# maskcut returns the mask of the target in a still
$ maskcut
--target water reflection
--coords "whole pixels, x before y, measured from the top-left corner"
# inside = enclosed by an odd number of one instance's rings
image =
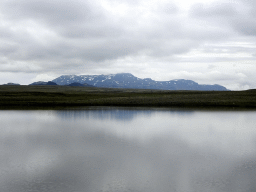
[[[119,108],[110,109],[52,111],[0,111],[1,128],[0,133],[1,150],[0,161],[0,191],[17,192],[25,192],[30,191],[37,192],[101,192],[121,192],[128,191],[153,192],[157,191],[166,192],[188,192],[211,191],[226,192],[255,191],[256,162],[255,153],[256,130],[254,129],[256,121],[256,112],[211,112],[189,111],[185,112],[164,110],[127,110]]]
[[[56,111],[56,113],[60,118],[67,119],[71,119],[75,120],[80,118],[85,119],[92,118],[90,117],[101,119],[107,119],[125,121],[131,121],[138,116],[145,116],[149,117],[157,111],[158,113],[161,112],[183,115],[188,115],[193,114],[193,111],[189,110],[177,110],[179,109],[174,110],[157,108],[152,109],[146,108],[123,108],[111,107],[113,108],[107,107],[104,108],[100,107],[93,107],[91,108],[87,108],[87,110],[64,110]]]

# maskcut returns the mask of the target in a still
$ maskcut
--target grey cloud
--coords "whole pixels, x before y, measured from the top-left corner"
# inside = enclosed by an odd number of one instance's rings
[[[243,1],[240,1],[241,6],[240,11],[238,17],[235,18],[232,23],[235,30],[236,30],[240,33],[247,36],[255,36],[256,34],[256,26],[255,28],[256,22],[255,23],[256,17],[256,2],[251,0],[247,0]]]
[[[206,22],[205,26],[214,24],[216,26],[220,26],[226,28],[230,28],[244,35],[252,36],[256,34],[255,22],[256,16],[255,14],[256,10],[256,4],[252,1],[239,1],[235,3],[230,2],[228,3],[221,3],[221,2],[209,4],[210,5],[202,4],[197,4],[193,6],[192,7],[190,11],[190,15],[195,18],[204,20]]]
[[[0,26],[0,38],[4,40],[4,39],[9,38],[13,37],[12,36],[12,31],[11,33],[10,29],[6,28],[8,27]]]
[[[37,22],[41,24],[43,28],[50,28],[50,30],[53,30],[59,34],[69,37],[90,37],[96,36],[101,32],[101,36],[107,34],[116,33],[118,29],[110,25],[112,25],[108,20],[108,18],[103,8],[99,5],[93,4],[88,1],[78,1],[80,0],[72,1],[32,1],[28,0],[26,1],[9,1],[4,4],[2,11],[7,19],[16,22],[20,22],[30,20]]]
[[[191,47],[197,46],[197,44],[190,40],[183,41],[184,33],[182,23],[182,19],[179,18],[177,7],[172,4],[161,4],[155,9],[152,8],[150,18],[144,18],[138,14],[138,19],[132,16],[125,16],[125,18],[117,18],[102,8],[99,4],[79,1],[39,1],[35,2],[30,0],[17,2],[13,0],[11,1],[4,1],[1,12],[4,13],[4,18],[13,25],[17,25],[22,29],[18,32],[12,31],[13,38],[8,41],[16,43],[16,52],[8,56],[10,60],[16,61],[21,60],[35,61],[36,64],[49,60],[62,61],[61,57],[65,59],[70,58],[77,58],[82,63],[88,61],[98,61],[111,60],[130,55],[147,54],[153,57],[158,57],[169,56],[188,52]],[[31,28],[36,32],[41,30],[46,33],[47,37],[42,37],[43,43],[37,40],[31,33]],[[53,33],[52,37],[50,37],[49,31]],[[72,60],[66,62],[73,64]],[[130,22],[125,23],[126,19]],[[40,39],[40,32],[38,34]]]
[[[231,17],[236,15],[237,14],[236,7],[231,3],[216,3],[208,5],[207,5],[200,3],[201,4],[196,4],[191,7],[191,13],[189,13],[193,16],[200,17]]]
[[[78,0],[70,2],[71,1],[48,1],[50,0],[42,1],[31,1],[33,0],[19,1],[12,0],[5,2],[2,11],[9,19],[17,20],[34,19],[42,21],[47,21],[47,23],[58,25],[66,23],[92,20],[96,17],[92,13],[90,8],[88,4]]]
[[[242,17],[238,19],[239,20],[234,21],[233,25],[236,30],[241,33],[248,36],[255,36],[256,34],[256,22],[254,17],[250,18],[244,18]]]
[[[13,53],[17,51],[17,47],[13,45],[6,43],[2,43],[0,46],[0,55],[3,56],[8,56]]]
[[[192,34],[191,38],[195,37],[200,38],[200,37],[207,41],[209,40],[212,41],[227,40],[237,35],[235,33],[232,27],[232,23],[234,19],[238,17],[237,5],[230,3],[214,3],[209,5],[203,4],[196,4],[192,6],[189,12],[189,16],[193,19],[194,23],[192,24],[199,24],[195,26],[195,31],[192,31],[191,36]]]
[[[131,42],[129,36],[119,38],[123,31],[122,26],[118,26],[112,18],[105,14],[103,9],[97,5],[89,5],[89,3],[80,1],[66,1],[62,2],[54,1],[18,1],[7,1],[2,4],[2,11],[7,21],[13,23],[9,26],[3,29],[3,31],[10,31],[3,36],[9,36],[8,42],[14,42],[17,51],[11,55],[8,55],[9,59],[14,60],[30,60],[43,61],[49,58],[55,60],[59,59],[58,55],[65,58],[69,55],[72,57],[81,57],[85,59],[98,61],[103,60],[117,58],[121,56],[136,52],[139,41],[132,39]],[[42,37],[43,43],[39,42],[30,33],[30,27],[36,32],[42,30],[53,32],[57,38],[51,37],[49,39]],[[11,31],[10,29],[13,25],[20,25],[21,31]],[[36,26],[30,26],[29,20],[31,21],[37,24]],[[3,47],[2,49],[10,50],[9,46]]]

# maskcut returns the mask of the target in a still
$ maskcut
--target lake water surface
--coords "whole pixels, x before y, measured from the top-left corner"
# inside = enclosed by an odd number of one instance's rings
[[[0,111],[0,192],[7,192],[256,192],[256,111],[209,111],[162,109],[149,108],[145,109],[137,108],[133,109],[123,108],[89,108],[77,110],[62,110]]]

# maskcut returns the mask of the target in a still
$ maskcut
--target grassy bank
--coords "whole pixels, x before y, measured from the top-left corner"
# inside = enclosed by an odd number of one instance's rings
[[[181,107],[204,108],[256,108],[256,90],[240,91],[172,91],[150,90],[126,89],[114,89],[102,88],[55,86],[2,86],[0,88],[0,108],[5,109],[53,108],[84,106],[112,106],[147,107]]]

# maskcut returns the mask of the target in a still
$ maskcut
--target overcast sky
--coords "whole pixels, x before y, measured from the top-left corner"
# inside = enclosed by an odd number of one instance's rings
[[[186,0],[64,0],[0,0],[0,84],[11,82],[23,84],[27,84],[37,81],[48,81],[65,74],[85,75],[90,74],[111,74],[127,72],[141,78],[151,78],[155,80],[190,79],[202,84],[219,84],[233,90],[256,88],[256,0],[224,0],[218,1]]]

